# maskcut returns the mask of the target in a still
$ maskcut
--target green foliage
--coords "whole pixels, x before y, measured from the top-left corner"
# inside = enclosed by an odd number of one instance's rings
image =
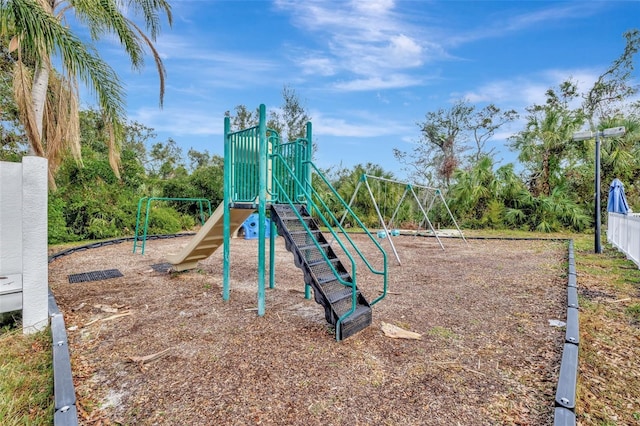
[[[101,121],[96,113],[89,111],[82,114],[83,150],[84,163],[78,163],[69,158],[65,159],[56,178],[59,190],[49,194],[49,244],[88,239],[104,239],[132,235],[136,226],[138,200],[143,196],[160,196],[187,198],[206,198],[212,200],[212,210],[222,198],[222,173],[223,160],[219,157],[192,151],[191,156],[199,160],[198,167],[189,174],[182,162],[175,141],[154,144],[155,156],[151,159],[161,166],[158,172],[148,175],[143,164],[149,164],[144,144],[152,135],[151,130],[136,124],[129,126],[121,156],[122,171],[120,181],[109,165],[107,142],[99,128]],[[149,232],[160,234],[174,233],[193,228],[200,213],[197,203],[176,202],[154,204],[150,213]],[[207,204],[202,205],[208,215]]]
[[[49,193],[48,208],[48,244],[57,244],[67,242],[75,241],[79,238],[70,232],[67,226],[65,218],[66,202],[55,193]]]
[[[544,232],[553,232],[566,229],[582,232],[590,223],[590,218],[584,213],[584,209],[571,199],[571,193],[563,186],[556,186],[548,196],[543,195],[535,196],[528,191],[522,181],[515,175],[512,165],[502,167],[495,172],[490,158],[484,158],[469,170],[459,170],[456,174],[456,181],[449,193],[449,204],[455,216],[459,218],[464,226],[476,229],[483,228],[501,229],[508,228]]]
[[[115,237],[119,235],[119,232],[116,227],[114,219],[106,219],[102,217],[94,217],[90,219],[88,227],[86,229],[87,235],[89,239],[103,239]]]
[[[168,207],[157,207],[150,210],[149,215],[149,234],[167,234],[176,233],[182,230],[182,223],[183,223],[181,215],[174,210]]]

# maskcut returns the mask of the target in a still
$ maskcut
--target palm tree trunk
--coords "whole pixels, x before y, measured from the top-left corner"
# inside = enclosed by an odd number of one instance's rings
[[[43,121],[46,97],[48,87],[50,70],[48,62],[43,62],[36,70],[34,74],[33,83],[31,94],[31,100],[36,122],[36,126],[40,140],[42,140],[43,132]]]

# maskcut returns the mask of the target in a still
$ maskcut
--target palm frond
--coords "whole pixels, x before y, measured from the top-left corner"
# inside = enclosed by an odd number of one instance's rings
[[[33,54],[38,64],[45,61],[56,52],[60,54],[63,66],[70,76],[77,77],[87,85],[97,97],[101,108],[105,110],[112,119],[121,119],[125,116],[124,103],[124,95],[121,84],[117,76],[110,66],[102,60],[95,50],[87,46],[66,27],[62,25],[52,14],[48,13],[34,0],[8,0],[12,7],[12,18],[16,27],[20,33],[22,50]]]
[[[130,25],[132,25],[138,32],[140,37],[146,42],[147,46],[151,51],[155,62],[159,77],[160,83],[160,87],[159,102],[161,108],[163,106],[163,102],[165,90],[165,86],[166,70],[162,61],[159,53],[156,49],[153,43],[135,23],[129,20]]]
[[[114,33],[118,38],[125,51],[129,57],[134,69],[140,69],[144,64],[144,52],[136,32],[130,25],[130,20],[125,17],[118,6],[118,2],[114,0],[103,0],[99,1],[91,0],[76,0],[72,1],[75,11],[76,18],[87,25],[91,33],[92,38],[95,40],[106,34]]]
[[[156,38],[159,33],[160,27],[159,11],[164,11],[169,25],[170,27],[172,24],[172,13],[170,4],[165,0],[129,0],[128,5],[136,11],[142,12],[146,26],[153,40]]]

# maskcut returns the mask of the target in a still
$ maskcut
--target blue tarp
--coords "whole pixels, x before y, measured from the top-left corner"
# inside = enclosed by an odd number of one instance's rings
[[[608,212],[627,214],[629,209],[625,195],[624,190],[624,184],[617,178],[612,181],[610,185],[608,202],[607,209]]]

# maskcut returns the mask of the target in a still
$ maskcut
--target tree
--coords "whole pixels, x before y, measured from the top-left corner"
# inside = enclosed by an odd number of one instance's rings
[[[212,160],[210,153],[206,150],[204,152],[200,152],[192,148],[190,148],[187,155],[190,163],[189,165],[192,172],[198,169],[209,165]]]
[[[268,127],[277,131],[285,141],[292,141],[298,138],[306,138],[306,125],[311,119],[294,89],[284,85],[282,92],[283,104],[279,110],[271,110],[269,118]]]
[[[306,123],[312,120],[299,98],[295,90],[285,85],[282,90],[283,104],[279,109],[269,111],[267,123],[268,128],[276,131],[280,137],[280,140],[284,142],[306,137]],[[237,131],[257,126],[259,123],[259,108],[254,111],[249,110],[245,105],[237,105],[234,109],[236,115],[232,115],[229,111],[225,111],[225,116],[230,117],[231,131]],[[312,152],[315,152],[316,145],[312,142]]]
[[[20,125],[18,109],[13,96],[12,79],[13,62],[10,54],[8,50],[8,38],[0,35],[0,160],[7,160],[18,161],[26,151],[28,142]]]
[[[163,180],[169,179],[178,175],[186,175],[186,170],[182,158],[182,150],[172,138],[169,138],[165,144],[159,142],[152,145],[150,152],[149,150],[148,170],[150,177],[157,178]]]
[[[478,162],[483,156],[493,156],[493,150],[486,151],[486,143],[500,127],[517,118],[517,113],[513,110],[503,112],[495,104],[490,104],[479,110],[465,100],[457,100],[451,108],[447,109],[442,108],[434,112],[427,112],[425,122],[417,123],[421,131],[421,139],[412,152],[404,152],[394,148],[394,155],[401,163],[406,165],[415,181],[430,184],[434,183],[438,186],[449,187],[455,170],[463,166],[463,153],[470,149],[469,142],[472,138],[475,143],[475,151],[469,158],[473,164]]]
[[[470,122],[469,130],[472,132],[475,145],[474,151],[470,159],[472,164],[476,164],[484,157],[488,157],[493,158],[495,151],[495,146],[487,151],[486,144],[495,134],[498,129],[510,122],[516,120],[519,116],[515,110],[501,111],[495,104],[490,104],[478,111],[473,113]]]
[[[498,182],[493,170],[493,161],[488,157],[484,157],[472,167],[465,169],[458,169],[455,174],[455,183],[448,192],[449,204],[455,215],[465,221],[465,225],[474,227],[485,226],[497,227],[502,222],[503,206],[499,211],[495,211],[494,201],[498,200]]]
[[[625,101],[638,93],[638,87],[632,83],[632,74],[634,69],[633,60],[640,47],[640,30],[634,29],[624,33],[626,44],[623,53],[612,64],[607,70],[600,75],[590,90],[584,96],[583,107],[591,128],[595,128],[595,123],[618,116],[624,112]]]
[[[162,105],[165,71],[161,60],[153,45],[160,28],[160,13],[164,13],[171,25],[171,10],[166,0],[130,0],[126,2],[128,13],[142,16],[148,35],[131,19],[126,16],[117,0],[106,0],[98,2],[75,0],[4,0],[0,6],[0,33],[13,37],[9,45],[15,59],[13,86],[21,120],[29,140],[31,153],[49,158],[50,186],[55,187],[54,175],[63,154],[67,149],[79,157],[80,133],[79,129],[77,84],[79,80],[88,85],[96,96],[100,110],[105,117],[109,134],[110,164],[115,173],[119,176],[119,163],[118,148],[124,120],[124,95],[120,82],[111,67],[101,59],[93,45],[85,43],[72,33],[65,20],[65,15],[73,12],[77,21],[87,25],[94,41],[106,36],[116,35],[135,69],[143,67],[145,46],[151,50],[160,75],[160,104]],[[53,57],[58,57],[61,65],[60,72],[53,69]]]
[[[577,97],[577,85],[571,81],[564,81],[557,90],[549,89],[546,94],[547,98],[545,105],[534,105],[527,108],[528,115],[526,129],[513,136],[511,144],[512,149],[520,151],[518,158],[529,171],[529,186],[533,196],[550,196],[553,188],[564,180],[562,169],[563,162],[567,161],[568,155],[576,151],[576,147],[571,143],[572,133],[578,129],[585,120],[581,109],[569,109],[569,102]]]
[[[253,112],[247,109],[246,105],[237,105],[234,109],[236,115],[231,115],[230,111],[225,111],[225,116],[230,118],[231,123],[230,124],[232,131],[238,131],[253,127],[258,126],[259,122],[259,109],[257,108]]]

